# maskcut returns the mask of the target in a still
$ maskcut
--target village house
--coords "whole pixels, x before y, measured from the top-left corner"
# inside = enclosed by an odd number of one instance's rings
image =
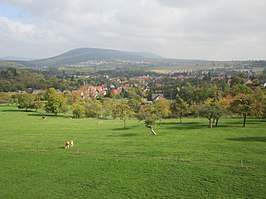
[[[103,96],[107,94],[107,89],[106,85],[99,86],[95,86],[87,85],[86,86],[82,86],[80,90],[72,90],[72,93],[76,93],[82,98],[96,97],[100,95],[104,95]]]

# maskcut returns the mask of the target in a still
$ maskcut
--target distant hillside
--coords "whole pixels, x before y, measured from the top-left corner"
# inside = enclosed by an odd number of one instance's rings
[[[22,60],[2,61],[0,64],[0,68],[5,68],[9,66],[20,68],[18,67],[37,68],[41,71],[48,71],[53,68],[66,68],[70,70],[76,71],[77,68],[86,68],[86,70],[96,71],[101,70],[108,70],[119,69],[123,70],[132,69],[143,69],[161,71],[173,71],[178,70],[183,68],[196,69],[203,69],[228,68],[247,68],[251,66],[260,67],[265,67],[265,60],[253,61],[216,61],[204,60],[182,59],[168,59],[152,53],[146,52],[130,52],[115,50],[108,49],[86,48],[78,48],[56,56],[48,58],[35,60]]]
[[[6,69],[9,68],[15,68],[19,69],[17,68],[21,68],[26,67],[22,64],[20,64],[16,62],[10,61],[0,60],[0,70]]]
[[[166,59],[156,54],[148,53],[130,52],[115,50],[106,49],[86,48],[79,48],[67,52],[60,55],[44,59],[35,60],[29,61],[15,61],[18,63],[26,65],[30,67],[37,66],[60,66],[73,65],[77,65],[81,63],[88,62],[99,61],[97,62],[104,61],[110,63],[119,61],[123,60],[124,62],[126,61],[130,62],[130,61],[134,62],[139,61],[151,61],[157,59]]]
[[[138,55],[145,58],[152,59],[164,59],[162,60],[167,59],[167,58],[161,56],[153,53],[145,52],[133,52],[130,54]]]
[[[15,61],[27,61],[32,60],[34,59],[22,57],[8,56],[3,56],[5,57],[0,57],[0,60],[4,60]]]

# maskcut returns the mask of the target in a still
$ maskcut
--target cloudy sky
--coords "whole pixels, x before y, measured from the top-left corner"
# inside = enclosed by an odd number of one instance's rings
[[[0,57],[7,56],[15,56],[33,58],[42,58],[57,55],[75,48],[84,47],[104,48],[131,51],[139,51],[152,52],[170,58],[202,59],[215,60],[258,59],[266,59],[266,0],[260,0],[0,0]]]

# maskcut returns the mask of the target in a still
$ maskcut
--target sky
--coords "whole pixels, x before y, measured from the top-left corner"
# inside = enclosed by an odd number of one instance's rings
[[[266,0],[0,0],[0,57],[11,56],[34,58],[43,58],[57,55],[76,48],[87,47],[111,49],[128,51],[151,52],[169,58],[186,59],[233,60],[266,59]]]

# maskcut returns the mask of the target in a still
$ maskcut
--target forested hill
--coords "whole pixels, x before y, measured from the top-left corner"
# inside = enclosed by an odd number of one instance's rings
[[[266,60],[254,60],[232,61],[220,61],[185,59],[168,59],[152,53],[144,52],[131,52],[116,50],[107,49],[87,48],[78,48],[53,57],[43,59],[33,60],[10,60],[8,61],[0,60],[0,70],[5,69],[9,67],[18,68],[38,68],[41,70],[47,70],[55,68],[63,67],[76,68],[78,67],[85,68],[96,71],[97,70],[107,70],[120,69],[124,70],[131,69],[138,69],[167,70],[171,71],[178,70],[183,68],[196,69],[203,69],[228,68],[236,68],[261,67],[266,68]]]
[[[86,64],[91,64],[95,62],[101,63],[108,62],[109,64],[113,62],[117,62],[121,61],[129,63],[130,62],[149,62],[153,61],[157,62],[165,58],[155,54],[151,53],[134,52],[130,52],[115,50],[108,49],[86,48],[78,48],[56,56],[44,59],[35,60],[29,61],[15,61],[18,63],[29,66],[54,66],[71,65]]]

